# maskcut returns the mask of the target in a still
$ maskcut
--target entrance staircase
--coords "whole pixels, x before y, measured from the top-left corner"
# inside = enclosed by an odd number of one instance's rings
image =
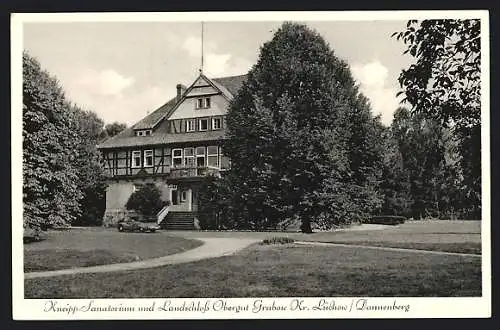
[[[169,211],[164,219],[160,225],[163,229],[170,230],[195,230],[194,219],[197,213],[191,212]]]

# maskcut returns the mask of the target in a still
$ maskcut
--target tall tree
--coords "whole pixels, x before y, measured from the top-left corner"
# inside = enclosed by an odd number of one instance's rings
[[[310,232],[312,223],[326,227],[349,221],[369,211],[363,206],[372,204],[366,202],[376,194],[375,189],[364,189],[366,183],[371,180],[372,170],[365,177],[360,173],[372,165],[371,155],[362,154],[373,147],[369,141],[376,125],[370,114],[367,102],[361,97],[346,63],[336,57],[322,37],[304,25],[292,23],[284,23],[271,40],[262,46],[258,62],[249,73],[247,80],[231,104],[228,114],[228,140],[223,148],[232,161],[232,172],[235,201],[242,215],[242,220],[255,228],[272,227],[286,218],[295,217],[301,219],[303,231]],[[349,146],[357,146],[358,150],[352,151]]]
[[[79,204],[82,194],[78,187],[78,174],[76,169],[73,165],[76,157],[79,138],[74,130],[75,124],[71,115],[71,106],[67,101],[57,80],[41,68],[37,60],[24,52],[23,57],[23,188],[24,226],[38,230],[43,227],[66,225],[72,222],[80,213]]]
[[[127,127],[126,124],[117,122],[112,122],[114,123],[106,124],[106,126],[104,128],[105,137],[112,137],[116,135],[122,131]]]
[[[407,46],[406,52],[415,58],[416,62],[407,69],[402,71],[399,80],[405,96],[404,100],[412,104],[412,111],[437,120],[446,127],[451,127],[459,142],[460,160],[460,170],[464,187],[464,200],[468,201],[468,205],[471,217],[479,218],[481,211],[481,159],[480,155],[481,119],[481,73],[480,20],[444,20],[408,21],[406,30],[392,34],[399,40],[402,40]]]
[[[413,115],[405,108],[400,108],[395,112],[393,122],[391,126],[391,134],[396,143],[401,155],[403,169],[400,173],[409,180],[410,206],[411,210],[407,215],[417,218],[428,217],[440,217],[448,213],[450,206],[450,197],[454,197],[456,174],[452,171],[454,167],[451,140],[447,130],[440,125],[436,120],[426,118],[422,113]]]
[[[399,142],[391,128],[384,129],[384,144],[383,177],[381,184],[381,188],[384,198],[383,204],[380,210],[382,214],[406,216],[410,214],[411,198],[411,187],[409,175],[404,162],[404,159],[399,147]]]
[[[80,201],[81,214],[71,223],[74,225],[100,225],[105,211],[105,192],[107,185],[103,167],[101,154],[96,147],[105,131],[103,121],[93,112],[84,110],[73,104],[72,111],[75,122],[75,132],[77,132],[80,142],[77,149],[78,156],[75,160],[74,165],[78,170],[78,186],[82,193],[82,198]]]

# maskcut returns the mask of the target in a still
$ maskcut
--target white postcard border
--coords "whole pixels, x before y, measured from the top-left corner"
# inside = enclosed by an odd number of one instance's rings
[[[422,318],[491,317],[491,264],[490,163],[489,44],[489,12],[484,10],[440,11],[361,11],[319,12],[213,12],[179,13],[17,13],[11,15],[11,94],[12,106],[11,113],[12,199],[12,295],[13,319],[18,320],[73,320],[96,319],[170,319],[287,318]],[[432,18],[454,18],[458,19],[481,18],[481,50],[482,70],[481,74],[482,104],[482,223],[481,227],[482,249],[482,297],[466,298],[447,298],[393,297],[389,298],[345,297],[327,298],[323,297],[261,298],[197,298],[113,299],[24,299],[22,203],[22,70],[23,24],[31,22],[113,22],[170,21],[174,22],[189,21],[319,21],[324,20],[351,21],[427,19]],[[383,310],[360,310],[356,308],[364,299],[369,306],[409,306],[408,311],[391,309]],[[282,306],[286,310],[262,310],[254,313],[255,304],[270,306]],[[313,309],[324,300],[331,309],[321,310]],[[174,311],[164,310],[166,301],[182,310]],[[151,308],[152,304],[156,311],[138,311],[140,306]],[[120,310],[121,306],[135,307],[135,311]],[[186,310],[190,306],[210,306],[203,312],[203,307]],[[216,307],[224,306],[244,306],[239,308]],[[103,311],[91,311],[95,307]],[[340,307],[347,306],[347,311]]]

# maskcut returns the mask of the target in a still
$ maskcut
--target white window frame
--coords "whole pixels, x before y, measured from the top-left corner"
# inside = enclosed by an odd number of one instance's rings
[[[195,105],[196,109],[203,109],[204,107],[204,99],[202,98],[198,98],[196,99],[196,103]]]
[[[211,107],[211,98],[209,97],[205,97],[203,102],[204,108],[208,109],[209,108]]]
[[[139,150],[134,150],[136,151],[132,151],[132,155],[131,166],[133,168],[141,168],[142,166],[142,162],[141,151]],[[137,159],[139,159],[139,164],[137,165],[135,161]]]
[[[199,131],[208,131],[209,127],[209,119],[207,118],[201,118],[203,119],[199,119]],[[202,129],[201,121],[202,123],[202,121],[206,121],[207,125],[206,124],[206,129]]]
[[[209,166],[213,167],[210,165],[209,164],[209,157],[213,157],[215,156],[217,160],[216,168],[220,168],[219,150],[219,147],[217,146],[211,145],[213,146],[207,146],[206,151],[206,164],[207,168]],[[216,152],[212,154],[209,153],[209,149],[210,147],[214,147],[216,148]]]
[[[204,160],[204,166],[202,167],[206,167],[207,165],[206,152],[207,154],[206,146],[199,146],[195,148],[195,152],[196,160],[195,166],[198,167],[198,158],[203,158]],[[203,148],[203,152],[202,154],[198,154],[198,148]]]
[[[212,130],[220,130],[222,127],[222,118],[218,117],[214,117],[216,118],[212,118],[211,123],[212,121]],[[219,124],[219,126],[217,127],[215,127],[215,122],[218,122]]]
[[[144,167],[153,167],[154,165],[154,163],[153,150],[144,150]],[[147,162],[147,157],[151,157],[151,165],[148,165]]]
[[[187,197],[188,191],[186,190],[182,190],[180,194],[180,202],[185,202],[187,201]]]
[[[143,136],[143,131],[137,131],[137,136]]]
[[[172,167],[174,167],[174,159],[181,159],[181,167],[184,163],[183,158],[183,149],[179,148],[175,148],[177,149],[172,149]],[[179,151],[180,149],[181,155],[179,156],[175,156],[175,151]]]
[[[196,129],[196,123],[195,119],[189,119],[185,121],[186,127],[186,132],[194,132]]]
[[[189,148],[184,148],[184,152],[183,165],[187,167],[187,159],[192,159],[193,163],[192,165],[188,165],[194,167],[196,166],[195,159],[195,148],[191,147],[187,147]],[[192,155],[190,156],[186,156],[187,153],[186,152],[187,149],[191,149],[192,151]]]
[[[144,135],[147,136],[151,136],[152,134],[152,130],[146,130],[145,132],[144,130]]]

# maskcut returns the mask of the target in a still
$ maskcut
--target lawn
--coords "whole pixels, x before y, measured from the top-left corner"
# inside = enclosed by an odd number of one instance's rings
[[[252,237],[264,239],[278,236],[292,238],[296,240],[362,245],[417,249],[462,253],[481,254],[481,221],[447,221],[412,221],[396,226],[387,226],[382,230],[362,230],[363,227],[353,230],[326,232],[318,232],[310,234],[305,234],[294,232],[181,232],[172,233],[184,237]]]
[[[391,251],[380,251],[347,247],[300,246],[293,244],[280,245],[254,245],[231,256],[150,269],[109,273],[87,274],[25,280],[25,298],[128,298],[177,297],[223,297],[318,296],[422,296],[428,297],[441,296],[481,296],[481,257],[421,254]]]
[[[174,236],[162,233],[120,233],[114,229],[93,228],[89,229],[72,229],[68,231],[48,231],[43,234],[43,241],[24,244],[24,272],[52,270],[79,267],[134,261],[173,254],[185,251],[201,245],[201,241]]]

